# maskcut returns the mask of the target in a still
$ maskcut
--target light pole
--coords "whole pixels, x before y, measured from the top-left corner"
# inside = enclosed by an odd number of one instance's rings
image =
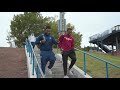
[[[59,35],[64,34],[66,31],[66,19],[64,19],[65,12],[64,14],[64,12],[60,12],[60,19],[58,21],[58,31]]]
[[[60,12],[60,14],[58,22],[58,32],[59,36],[65,34],[66,30],[66,19],[64,19],[65,12],[64,14],[64,12]],[[58,52],[58,45],[57,47],[57,54]]]

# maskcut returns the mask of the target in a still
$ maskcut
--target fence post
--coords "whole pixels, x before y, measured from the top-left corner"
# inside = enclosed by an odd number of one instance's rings
[[[30,64],[32,64],[32,54],[33,56],[32,52],[32,48],[30,46],[31,50],[30,48],[31,53],[30,56],[31,54]]]
[[[84,52],[84,73],[86,76],[86,54]]]
[[[32,68],[32,75],[34,75],[34,55],[33,53],[33,57]]]
[[[36,71],[37,75],[36,73],[38,79],[38,63],[37,65]]]
[[[109,77],[108,72],[108,63],[106,61],[106,78],[108,78]]]

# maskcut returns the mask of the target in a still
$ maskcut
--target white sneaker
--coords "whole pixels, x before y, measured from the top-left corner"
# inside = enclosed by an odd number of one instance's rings
[[[70,78],[67,76],[67,75],[63,77],[65,78]]]
[[[52,70],[48,68],[48,72],[51,76],[52,74]]]

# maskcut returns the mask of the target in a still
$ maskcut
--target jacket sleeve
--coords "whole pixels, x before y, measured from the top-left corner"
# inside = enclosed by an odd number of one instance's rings
[[[58,47],[61,48],[62,48],[62,42],[63,38],[62,34],[59,38],[58,43]]]
[[[56,45],[58,44],[58,43],[53,36],[52,42]]]
[[[40,44],[40,42],[42,39],[42,35],[38,36],[38,39],[37,37],[35,43],[36,45]]]

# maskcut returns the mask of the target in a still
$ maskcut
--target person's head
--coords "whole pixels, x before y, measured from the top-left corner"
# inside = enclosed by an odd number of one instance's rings
[[[67,33],[70,37],[72,33],[72,28],[67,28]]]
[[[45,34],[49,35],[51,30],[51,28],[48,24],[45,28]]]

